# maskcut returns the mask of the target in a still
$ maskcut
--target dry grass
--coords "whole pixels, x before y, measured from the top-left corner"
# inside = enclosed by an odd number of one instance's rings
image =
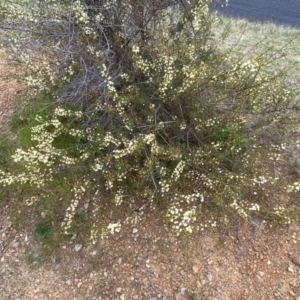
[[[225,41],[219,45],[224,49],[227,50],[232,48],[234,56],[251,56],[254,54],[264,53],[270,48],[276,57],[282,57],[271,64],[270,71],[276,72],[284,70],[289,77],[299,81],[300,77],[300,54],[299,50],[300,46],[300,29],[295,28],[288,26],[278,25],[271,23],[254,23],[241,19],[231,19],[221,16],[223,17],[219,17],[219,21],[213,28],[216,41]]]

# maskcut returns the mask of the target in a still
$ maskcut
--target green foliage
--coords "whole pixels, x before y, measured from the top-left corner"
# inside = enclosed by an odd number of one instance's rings
[[[48,237],[49,237],[52,232],[52,226],[50,221],[48,220],[40,220],[35,226],[35,232],[40,238],[44,239]]]
[[[287,224],[291,219],[280,206],[270,207],[268,196],[285,188],[278,185],[279,177],[267,166],[276,162],[280,157],[287,114],[291,123],[298,119],[297,114],[291,115],[287,112],[297,110],[296,95],[287,89],[279,76],[266,74],[269,53],[263,53],[245,60],[241,58],[233,59],[231,51],[221,53],[212,40],[210,28],[215,20],[208,12],[210,1],[185,1],[185,7],[175,9],[156,3],[157,9],[153,11],[149,1],[104,1],[102,5],[89,1],[76,1],[70,6],[67,2],[53,7],[46,1],[38,10],[40,18],[56,18],[37,23],[28,18],[26,26],[51,33],[49,40],[40,39],[46,61],[36,80],[28,76],[27,81],[42,91],[55,87],[59,103],[33,118],[14,118],[11,125],[14,130],[24,127],[20,132],[21,145],[11,157],[18,167],[17,172],[0,171],[0,181],[6,189],[13,184],[29,185],[36,191],[35,195],[28,195],[28,205],[43,205],[48,210],[54,212],[53,225],[66,235],[90,226],[90,240],[93,244],[99,235],[103,237],[120,230],[121,224],[130,222],[129,212],[148,208],[160,211],[166,224],[179,234],[230,223],[229,217],[235,214],[246,221],[253,214],[262,214],[266,220],[278,215]],[[52,231],[46,221],[39,226],[39,236],[46,237]],[[72,40],[65,19],[67,13],[72,21]],[[267,135],[273,129],[280,137],[275,141]],[[26,13],[29,17],[36,8],[34,4]],[[70,52],[64,53],[67,45]]]

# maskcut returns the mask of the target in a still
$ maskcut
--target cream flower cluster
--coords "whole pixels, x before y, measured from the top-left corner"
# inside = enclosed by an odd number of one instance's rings
[[[71,192],[73,193],[74,197],[71,201],[69,206],[66,210],[66,214],[61,226],[65,234],[70,234],[70,232],[69,231],[72,225],[73,218],[76,212],[76,210],[86,191],[86,188],[82,185],[81,184],[83,183],[77,183],[77,187],[76,185],[72,188]]]
[[[179,235],[184,232],[188,233],[192,233],[194,227],[194,223],[197,219],[196,214],[196,207],[194,206],[187,210],[184,210],[179,203],[174,203],[169,207],[167,212],[166,215],[166,219],[172,224],[171,227],[176,235],[180,236]]]

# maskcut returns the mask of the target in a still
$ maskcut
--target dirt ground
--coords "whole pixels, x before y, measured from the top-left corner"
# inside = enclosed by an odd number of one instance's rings
[[[276,229],[253,224],[238,227],[229,234],[218,230],[207,230],[189,239],[173,237],[150,216],[144,216],[143,222],[137,227],[124,228],[120,233],[106,240],[100,240],[95,246],[88,246],[82,242],[80,234],[74,239],[63,242],[55,254],[48,257],[43,255],[42,246],[34,236],[32,228],[20,228],[13,222],[8,213],[7,199],[1,199],[0,216],[0,299],[25,300],[54,300],[85,299],[89,300],[104,299],[143,299],[147,300],[164,299],[188,299],[192,300],[217,299],[232,300],[247,299],[295,299],[300,300],[300,227],[294,224]],[[8,118],[16,109],[14,98],[26,90],[18,78],[22,72],[8,61],[2,59],[0,75],[0,126],[4,124]]]

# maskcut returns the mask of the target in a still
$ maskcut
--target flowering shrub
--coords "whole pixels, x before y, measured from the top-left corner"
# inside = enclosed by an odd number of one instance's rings
[[[285,208],[270,206],[270,195],[283,190],[279,183],[280,179],[269,166],[280,163],[281,157],[279,151],[282,138],[271,140],[275,132],[281,135],[288,111],[298,107],[293,94],[282,85],[280,79],[264,72],[266,64],[263,54],[247,60],[231,58],[231,52],[220,53],[211,41],[210,26],[217,19],[209,14],[210,1],[182,1],[182,7],[177,7],[176,1],[164,2],[136,0],[78,1],[67,1],[37,1],[28,5],[9,4],[5,27],[30,29],[30,35],[22,33],[17,40],[12,32],[11,41],[18,45],[39,34],[38,45],[19,58],[33,71],[25,79],[39,90],[55,90],[59,104],[48,118],[36,117],[38,124],[32,127],[32,139],[36,144],[28,149],[18,149],[12,158],[24,167],[24,172],[17,174],[1,171],[0,182],[5,186],[17,183],[28,184],[42,190],[49,189],[56,177],[64,175],[64,182],[72,182],[69,199],[65,199],[65,212],[59,219],[63,233],[71,233],[75,212],[83,208],[90,217],[91,242],[95,242],[98,235],[104,236],[119,231],[126,217],[120,217],[120,211],[149,208],[162,210],[165,222],[178,234],[228,223],[233,214],[245,220],[260,214],[266,219],[279,216],[286,222],[291,222],[291,217],[285,217]],[[36,49],[42,52],[42,66],[33,65],[30,55],[36,56]]]

